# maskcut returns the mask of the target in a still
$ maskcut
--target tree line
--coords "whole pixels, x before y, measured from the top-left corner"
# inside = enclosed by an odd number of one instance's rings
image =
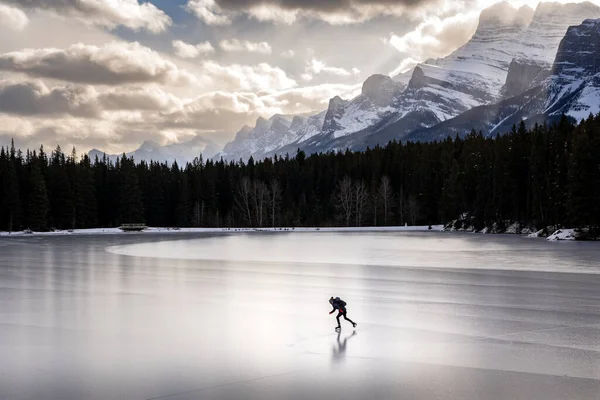
[[[197,159],[183,166],[156,162],[136,162],[124,155],[114,162],[105,157],[92,160],[86,155],[79,157],[74,150],[66,155],[59,147],[47,154],[43,148],[23,153],[13,145],[0,149],[0,230],[44,230],[119,226],[123,223],[143,222],[151,226],[203,227],[344,226],[427,225],[445,223],[458,219],[478,229],[488,228],[502,231],[507,225],[515,222],[527,227],[580,227],[596,233],[600,225],[600,114],[574,124],[565,116],[555,125],[536,125],[528,130],[523,123],[505,135],[488,138],[474,131],[465,136],[427,143],[395,141],[359,152],[335,152],[307,155],[301,151],[291,156],[233,162]]]

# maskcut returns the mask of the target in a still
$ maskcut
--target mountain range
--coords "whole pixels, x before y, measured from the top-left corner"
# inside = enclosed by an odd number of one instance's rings
[[[133,157],[136,162],[143,161],[148,162],[152,161],[172,163],[177,162],[183,164],[190,162],[201,155],[206,159],[213,157],[220,151],[220,147],[202,136],[197,136],[189,141],[162,146],[155,142],[151,141],[145,141],[137,150],[124,154],[128,157]],[[93,148],[88,154],[92,161],[97,157],[100,159],[104,157],[105,152]],[[123,154],[106,154],[111,161],[115,161]]]
[[[600,7],[588,2],[564,4],[556,3],[539,3],[535,10],[527,6],[516,8],[502,1],[482,11],[476,32],[468,42],[446,57],[427,60],[408,72],[397,76],[373,75],[363,83],[361,94],[350,100],[335,97],[330,100],[327,110],[308,116],[292,116],[276,115],[268,119],[259,118],[254,127],[244,126],[230,143],[219,152],[214,145],[205,144],[202,150],[205,158],[234,160],[293,154],[299,149],[309,153],[350,149],[360,150],[393,140],[411,140],[430,141],[457,135],[466,135],[473,129],[488,135],[502,134],[523,120],[528,124],[551,121],[564,114],[578,120],[600,110]],[[191,161],[175,151],[180,145],[150,146],[146,143],[133,153],[135,160],[152,158],[158,160],[177,159],[181,162]]]

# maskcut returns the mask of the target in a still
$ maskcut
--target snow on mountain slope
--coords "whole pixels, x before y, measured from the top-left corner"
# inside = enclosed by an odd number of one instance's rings
[[[136,150],[132,152],[126,153],[126,156],[133,157],[136,162],[142,161],[151,162],[149,161],[166,162],[170,164],[176,161],[181,165],[192,161],[201,155],[206,159],[212,157],[220,150],[218,146],[205,138],[198,136],[188,141],[162,146],[152,141],[146,141]],[[88,155],[92,161],[97,157],[101,160],[105,153],[97,149],[92,149]],[[113,161],[122,156],[122,154],[107,154],[108,158]]]
[[[321,132],[326,116],[326,110],[318,114],[306,117],[300,116],[293,116],[291,122],[288,116],[275,115],[268,120],[259,117],[254,128],[245,126],[238,133],[233,141],[227,144],[221,153],[216,154],[214,158],[218,159],[222,158],[228,160],[248,159],[251,156],[255,158],[261,158],[277,149],[279,149],[291,143],[301,143],[309,139],[313,136]]]
[[[429,61],[425,65],[430,64],[438,68],[426,68],[425,72],[434,78],[452,81],[455,74],[462,72],[462,76],[473,74],[473,81],[479,81],[486,85],[486,91],[493,96],[497,96],[499,90],[504,83],[508,66],[515,54],[514,44],[517,38],[523,35],[534,16],[534,12],[530,7],[526,6],[516,9],[506,2],[500,2],[482,11],[479,20],[478,28],[472,38],[464,45],[443,59]]]
[[[238,138],[228,145],[224,154],[233,159],[290,153],[300,148],[309,153],[350,148],[355,150],[378,144],[384,144],[393,139],[403,139],[413,132],[423,132],[473,109],[507,100],[537,86],[547,77],[557,49],[569,26],[580,24],[584,19],[600,17],[600,7],[588,2],[575,4],[541,3],[533,10],[526,6],[517,9],[503,1],[482,11],[476,32],[468,42],[448,56],[437,60],[429,60],[416,66],[412,71],[392,78],[382,75],[374,75],[364,82],[362,94],[348,101],[335,97],[331,100],[319,133],[313,130],[309,136],[299,141],[291,132],[272,135],[262,133]],[[578,95],[582,104],[594,100],[595,92],[584,89]],[[506,103],[515,109],[520,107],[512,100]]]
[[[384,144],[393,139],[402,139],[412,132],[419,131],[435,126],[476,107],[497,103],[510,88],[512,96],[527,89],[527,83],[551,66],[553,58],[548,58],[548,54],[555,54],[560,40],[573,20],[581,23],[589,14],[600,13],[600,9],[590,3],[573,4],[566,6],[556,3],[546,3],[533,10],[525,6],[517,9],[503,1],[481,12],[478,28],[472,38],[464,45],[448,56],[437,60],[430,60],[415,67],[407,88],[392,105],[395,109],[377,116],[346,113],[345,118],[354,121],[355,133],[340,127],[344,135],[329,131],[315,137],[304,150],[311,152],[350,148],[356,150],[379,144]],[[524,68],[521,62],[513,65],[513,74],[506,87],[509,68],[512,62],[529,53],[533,54],[526,62],[538,67]],[[535,74],[534,68],[539,68],[539,73]],[[544,35],[539,34],[545,29]]]
[[[517,44],[515,54],[515,58],[523,58],[536,61],[544,62],[549,65],[553,63],[556,53],[559,44],[567,32],[568,27],[581,24],[586,19],[591,19],[600,18],[600,8],[596,5],[590,2],[564,4],[551,2],[540,2],[536,8],[533,18],[526,31],[515,39]]]
[[[363,146],[352,144],[354,149],[358,149],[378,143],[385,143],[392,139],[401,139],[414,132],[422,132],[477,107],[498,103],[510,88],[512,96],[519,94],[530,87],[526,83],[544,80],[560,42],[570,24],[579,24],[590,15],[600,16],[600,8],[590,3],[568,4],[540,3],[531,16],[531,10],[525,6],[517,10],[505,3],[499,3],[482,12],[478,29],[470,41],[447,57],[421,64],[415,70],[408,88],[401,98],[398,120],[375,132],[369,132],[370,137],[365,138]],[[513,72],[507,82],[509,69],[512,64]],[[420,140],[432,140],[420,134]],[[526,56],[528,61],[520,60]],[[417,84],[412,84],[416,77]],[[525,67],[528,63],[532,68]]]
[[[316,141],[321,144],[324,136],[328,139],[339,138],[364,129],[393,114],[396,110],[393,106],[406,86],[385,75],[373,75],[365,81],[360,95],[350,101],[344,100],[337,96],[331,99],[327,110],[307,118],[296,117],[288,127],[274,132],[270,124],[274,117],[269,120],[259,119],[255,128],[251,128],[242,135],[238,134],[234,140],[226,145],[223,152],[216,156],[229,160],[245,159],[250,157],[259,158],[276,154],[294,153],[298,148],[308,148]]]
[[[366,80],[363,85],[362,92],[359,96],[347,102],[341,102],[335,98],[330,103],[330,107],[327,114],[323,128],[324,134],[332,134],[334,138],[339,138],[366,128],[397,111],[395,106],[397,99],[402,93],[406,86],[401,83],[393,80],[391,77],[383,75],[373,75]]]
[[[589,19],[577,26],[569,27],[559,46],[550,74],[543,80],[523,93],[495,104],[475,108],[437,126],[411,134],[408,139],[417,140],[425,140],[442,139],[448,136],[463,135],[474,129],[488,135],[502,134],[510,130],[511,126],[523,120],[530,126],[536,123],[556,121],[564,114],[578,120],[600,112],[600,39],[600,19]]]
[[[548,88],[548,98],[544,113],[551,115],[559,115],[563,113],[577,119],[586,118],[590,113],[597,114],[600,110],[600,19],[588,19],[578,26],[571,26],[562,41],[556,56],[551,77],[546,84]]]

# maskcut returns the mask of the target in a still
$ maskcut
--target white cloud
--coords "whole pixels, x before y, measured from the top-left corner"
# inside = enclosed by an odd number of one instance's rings
[[[75,17],[87,23],[97,24],[110,28],[118,26],[124,26],[134,30],[146,29],[151,32],[156,33],[165,31],[172,22],[171,18],[151,3],[147,2],[140,3],[136,0],[37,0],[33,1],[13,0],[1,0],[5,3],[13,4],[20,8],[39,9],[50,11],[64,17]]]
[[[270,5],[259,4],[253,7],[248,10],[248,14],[252,17],[260,21],[271,22],[285,24],[290,25],[297,21],[299,14],[298,10],[290,10],[284,9]]]
[[[381,16],[402,17],[421,17],[425,15],[449,15],[453,10],[464,9],[468,2],[445,2],[438,0],[417,1],[411,0],[358,0],[354,1],[342,0],[312,1],[307,2],[282,0],[189,0],[187,8],[199,18],[209,25],[221,25],[230,24],[235,17],[245,16],[278,24],[285,24],[290,25],[303,19],[320,20],[332,25],[346,25],[363,23]]]
[[[219,133],[229,137],[245,124],[251,124],[260,116],[267,118],[277,113],[292,114],[326,109],[329,99],[336,95],[349,99],[360,93],[361,85],[327,84],[301,88],[289,88],[281,90],[266,89],[258,92],[217,91],[203,94],[191,99],[178,98],[155,85],[112,87],[106,87],[100,90],[92,86],[80,85],[69,85],[50,88],[40,82],[4,82],[0,83],[0,136],[8,137],[13,136],[20,141],[36,147],[42,143],[52,148],[58,144],[66,148],[74,145],[80,150],[86,151],[94,147],[113,152],[127,151],[138,146],[143,140],[154,140],[160,143],[182,140],[200,133]]]
[[[228,92],[218,91],[204,94],[184,104],[182,108],[170,114],[164,115],[161,123],[167,128],[194,128],[210,131],[218,131],[232,133],[236,132],[242,125],[253,123],[256,118],[263,117],[268,118],[275,114],[296,114],[323,110],[327,108],[330,98],[337,95],[347,99],[355,97],[360,93],[361,85],[325,84],[311,87],[294,88],[278,91],[266,90],[258,93],[246,92]]]
[[[297,85],[296,81],[288,77],[286,73],[282,69],[263,63],[253,66],[235,64],[229,65],[222,65],[214,61],[207,61],[202,64],[202,72],[199,78],[205,86],[214,87],[223,90],[242,91],[271,89],[276,90],[291,88]]]
[[[224,12],[214,0],[190,0],[187,5],[188,10],[195,14],[197,17],[208,25],[216,26],[232,24],[230,15]]]
[[[421,61],[408,57],[403,60],[400,64],[394,71],[390,72],[390,76],[395,76],[399,74],[404,73],[408,71],[420,63]]]
[[[324,62],[317,60],[313,58],[307,67],[306,72],[303,76],[305,80],[309,80],[316,75],[323,73],[331,75],[343,76],[346,77],[359,74],[361,72],[357,68],[353,68],[351,72],[343,68],[327,66]],[[310,79],[306,79],[310,76]]]
[[[172,62],[164,59],[156,52],[138,43],[113,42],[103,46],[93,46],[81,44],[73,45],[65,49],[46,48],[40,49],[25,49],[20,51],[0,54],[0,70],[26,74],[30,76],[54,79],[77,83],[86,83],[104,85],[119,85],[127,83],[156,83],[176,85],[192,84],[196,81],[195,77],[186,71],[180,69]]]
[[[290,59],[295,57],[295,51],[290,49],[290,50],[285,51],[280,54],[281,56],[281,57],[285,58]]]
[[[130,110],[147,111],[157,113],[164,113],[171,112],[181,107],[185,101],[155,85],[147,85],[145,86],[135,86],[112,88],[103,92],[98,94],[98,102],[101,106],[103,110],[109,111]]]
[[[223,51],[230,52],[245,52],[267,54],[271,54],[272,50],[271,46],[266,42],[259,42],[241,41],[237,39],[228,39],[220,42],[219,46],[220,46]]]
[[[416,60],[423,61],[428,58],[433,57],[442,57],[447,55],[455,49],[469,40],[476,30],[478,18],[478,13],[469,13],[465,14],[458,14],[443,20],[437,17],[432,17],[419,24],[414,30],[403,35],[404,36],[391,35],[388,42],[400,52],[404,53]]]
[[[0,24],[13,30],[18,31],[22,31],[27,26],[29,22],[28,18],[24,12],[17,8],[11,7],[6,5],[0,4]]]
[[[271,107],[277,107],[280,111],[277,113],[288,114],[297,114],[315,111],[320,111],[325,110],[328,106],[330,99],[335,96],[339,96],[344,99],[350,99],[355,97],[361,93],[362,84],[347,85],[343,84],[324,84],[312,86],[293,88],[279,91],[263,92],[260,99]]]
[[[215,52],[215,50],[211,43],[207,41],[194,45],[186,43],[180,40],[176,40],[172,42],[172,46],[175,48],[175,52],[178,57],[185,58],[195,58],[201,55],[213,53]]]

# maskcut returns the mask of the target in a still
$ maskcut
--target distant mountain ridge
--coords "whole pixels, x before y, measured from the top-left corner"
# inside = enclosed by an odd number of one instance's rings
[[[217,145],[203,137],[198,136],[188,141],[162,146],[155,142],[151,141],[146,141],[136,150],[132,152],[126,153],[126,157],[133,157],[136,162],[144,161],[148,162],[152,161],[165,162],[172,164],[176,161],[180,164],[191,162],[197,157],[201,155],[206,159],[214,157],[220,150]],[[97,149],[93,149],[88,154],[93,161],[96,157],[101,158],[106,154],[109,159],[113,161],[122,156],[122,154],[108,154]]]
[[[487,135],[501,134],[509,130],[512,125],[525,121],[528,127],[536,123],[551,122],[557,120],[564,114],[578,121],[600,111],[600,28],[600,19],[589,19],[578,25],[569,28],[559,47],[551,70],[537,79],[533,79],[525,92],[495,104],[476,108],[431,128],[415,132],[408,137],[412,140],[422,140],[443,139],[449,135],[464,134],[473,128]]]
[[[321,119],[313,120],[310,134],[299,137],[283,127],[266,131],[257,123],[257,128],[248,128],[248,136],[235,139],[226,146],[226,151],[216,156],[228,159],[259,158],[276,154],[294,153],[299,148],[309,153],[345,149],[359,150],[395,139],[434,140],[456,118],[471,122],[477,127],[482,125],[482,119],[489,119],[489,113],[504,113],[507,108],[524,108],[518,101],[527,101],[533,94],[528,92],[550,76],[558,48],[569,27],[580,25],[585,19],[600,18],[600,7],[588,2],[575,4],[541,3],[533,10],[526,6],[517,9],[502,1],[481,12],[478,29],[468,42],[448,56],[437,60],[430,60],[415,67],[407,83],[407,74],[393,79],[384,75],[374,75],[367,79],[359,96],[348,101],[337,97],[331,99],[320,129],[315,129]],[[581,109],[588,109],[586,103],[595,98],[586,95],[579,98]],[[447,132],[465,132],[465,123],[460,127]],[[579,45],[579,52],[587,51]],[[567,46],[577,45],[572,41]]]
[[[564,4],[556,3],[539,3],[535,10],[527,6],[515,8],[503,1],[481,11],[476,32],[469,41],[446,57],[428,60],[418,65],[411,71],[392,77],[379,74],[372,75],[363,84],[361,94],[349,101],[336,96],[331,99],[326,110],[308,115],[275,115],[269,118],[258,118],[254,127],[244,126],[222,150],[213,143],[199,137],[185,143],[160,146],[153,142],[146,142],[131,154],[136,160],[177,161],[183,164],[202,154],[204,158],[234,160],[259,159],[276,155],[293,154],[299,149],[309,153],[343,150],[362,150],[369,146],[383,145],[392,140],[411,140],[430,141],[456,135],[465,135],[472,129],[491,135],[506,133],[511,126],[524,120],[529,124],[552,121],[564,113],[578,119],[600,110],[599,75],[595,68],[600,50],[596,42],[600,7],[589,2]],[[90,155],[103,155],[99,150],[93,150]]]

